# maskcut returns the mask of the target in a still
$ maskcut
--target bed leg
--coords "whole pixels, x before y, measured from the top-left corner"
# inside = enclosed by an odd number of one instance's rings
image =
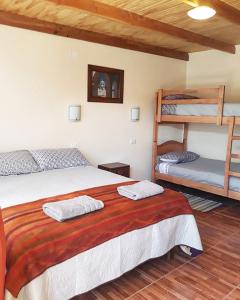
[[[171,260],[174,259],[175,253],[175,248],[172,248],[167,254],[167,260]]]

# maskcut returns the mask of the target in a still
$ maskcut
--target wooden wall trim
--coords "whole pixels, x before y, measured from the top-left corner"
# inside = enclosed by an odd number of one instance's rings
[[[188,61],[189,57],[188,53],[167,48],[163,47],[149,45],[132,40],[115,37],[104,34],[83,30],[68,26],[58,24],[24,16],[17,14],[4,11],[0,11],[0,24],[21,28],[32,30],[55,35],[77,39],[106,45],[136,51],[172,58]]]
[[[103,3],[97,1],[91,0],[49,0],[49,1],[57,4],[75,8],[100,16],[126,24],[131,26],[135,26],[154,31],[164,33],[169,35],[186,41],[222,51],[231,53],[235,53],[236,50],[234,45],[208,37],[169,24],[142,16],[135,13]]]

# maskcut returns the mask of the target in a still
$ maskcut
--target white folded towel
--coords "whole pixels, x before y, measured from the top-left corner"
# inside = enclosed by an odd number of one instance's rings
[[[55,202],[45,203],[42,208],[43,208],[44,213],[50,217],[60,222],[82,215],[101,209],[104,207],[104,203],[102,201],[98,200],[86,195],[82,196],[80,196],[70,200],[66,200]]]
[[[162,186],[158,185],[147,180],[145,180],[131,185],[121,186],[117,188],[119,194],[125,197],[129,198],[133,200],[137,200],[145,198],[159,194],[163,192],[164,190]]]

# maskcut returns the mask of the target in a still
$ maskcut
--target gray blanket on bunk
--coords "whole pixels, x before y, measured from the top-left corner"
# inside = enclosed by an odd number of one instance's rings
[[[201,157],[195,161],[187,163],[173,164],[169,164],[166,168],[162,168],[162,172],[170,175],[179,177],[198,182],[216,186],[219,187],[224,187],[224,182],[225,162],[220,160],[216,160],[204,158]],[[240,178],[230,177],[229,186],[230,190],[240,192]],[[232,163],[231,170],[235,172],[240,172],[240,163]],[[155,169],[159,170],[159,164]]]

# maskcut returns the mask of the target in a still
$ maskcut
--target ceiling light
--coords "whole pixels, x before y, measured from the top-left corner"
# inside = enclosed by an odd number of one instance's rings
[[[187,13],[189,17],[190,17],[197,20],[204,20],[208,19],[212,17],[216,14],[216,11],[214,9],[207,6],[199,6],[197,7],[192,9]]]

